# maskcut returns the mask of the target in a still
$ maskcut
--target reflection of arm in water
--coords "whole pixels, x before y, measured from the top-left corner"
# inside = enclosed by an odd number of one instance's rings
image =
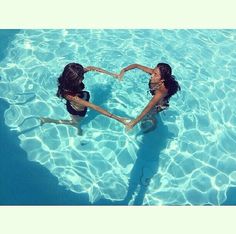
[[[92,66],[87,66],[89,67],[84,68],[85,73],[91,71],[95,71],[101,73],[102,73],[113,76],[113,77],[118,78],[119,75],[105,70],[104,69]]]
[[[90,108],[93,109],[98,112],[108,117],[116,120],[124,124],[126,123],[126,119],[124,118],[122,118],[118,116],[114,115],[98,106],[93,104],[93,103],[86,101],[76,96],[66,95],[66,97],[65,97],[68,101],[72,101],[80,105],[82,105]]]

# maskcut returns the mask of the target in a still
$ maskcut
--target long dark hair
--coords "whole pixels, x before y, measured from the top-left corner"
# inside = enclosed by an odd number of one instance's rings
[[[161,75],[161,79],[165,80],[164,81],[164,84],[165,86],[168,90],[168,94],[165,98],[165,99],[169,100],[171,96],[178,92],[177,91],[181,90],[179,83],[176,81],[175,76],[172,75],[172,69],[169,64],[163,63],[158,63],[157,66],[160,70]]]
[[[58,80],[58,88],[57,93],[56,95],[60,98],[64,98],[66,94],[75,95],[79,95],[79,97],[81,92],[84,88],[84,83],[83,85],[82,81],[84,78],[84,70],[83,66],[77,63],[70,63],[66,65],[62,73],[59,77]]]

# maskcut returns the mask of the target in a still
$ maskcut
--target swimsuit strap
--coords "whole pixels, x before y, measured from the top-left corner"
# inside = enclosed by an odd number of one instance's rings
[[[169,106],[169,101],[166,99],[165,98],[161,104],[157,104],[156,107],[157,112],[160,112],[168,108]]]

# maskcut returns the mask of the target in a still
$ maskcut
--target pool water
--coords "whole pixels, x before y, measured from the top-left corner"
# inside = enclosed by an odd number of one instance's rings
[[[218,205],[226,202],[228,188],[236,186],[236,111],[235,107],[236,75],[236,30],[101,30],[19,30],[8,44],[5,54],[0,62],[0,98],[4,99],[9,105],[4,114],[5,124],[18,135],[20,147],[26,152],[28,160],[40,163],[42,167],[47,168],[65,189],[80,194],[87,194],[91,205],[104,199],[117,204],[142,205],[203,205],[207,204]],[[46,124],[40,127],[38,117],[42,116],[57,119],[70,119],[63,102],[55,96],[57,89],[57,79],[66,64],[72,62],[78,62],[85,66],[96,66],[117,73],[124,67],[135,62],[150,67],[155,67],[158,62],[168,62],[172,67],[173,71],[183,90],[171,98],[169,109],[158,115],[158,126],[156,130],[147,134],[142,134],[138,124],[131,132],[126,132],[124,126],[89,109],[86,118],[82,121],[83,136],[78,136],[75,128],[65,125]],[[84,82],[91,95],[92,102],[115,114],[134,119],[142,110],[152,97],[147,93],[149,76],[140,70],[133,70],[126,73],[123,80],[119,81],[107,75],[91,72],[86,74]]]

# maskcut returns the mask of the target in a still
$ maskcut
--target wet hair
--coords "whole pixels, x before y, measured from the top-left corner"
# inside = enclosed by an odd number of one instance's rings
[[[169,100],[171,96],[178,92],[177,91],[181,90],[179,83],[176,81],[175,76],[172,75],[172,69],[169,64],[163,63],[158,63],[157,66],[158,67],[160,71],[161,79],[162,79],[164,80],[164,84],[165,86],[168,90],[168,95],[164,98],[168,100]]]
[[[60,98],[64,98],[66,94],[75,95],[79,95],[80,97],[81,92],[85,87],[82,81],[84,78],[84,70],[83,66],[77,63],[70,63],[66,65],[61,75],[59,76],[58,81],[58,88],[57,93],[56,95]]]

